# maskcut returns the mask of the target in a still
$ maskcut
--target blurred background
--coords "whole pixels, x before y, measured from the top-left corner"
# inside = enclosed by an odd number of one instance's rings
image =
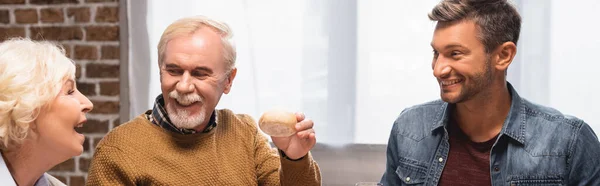
[[[233,0],[222,1],[204,0],[181,0],[177,1],[162,1],[132,2],[130,11],[131,45],[130,67],[149,66],[146,70],[130,70],[131,117],[136,116],[152,106],[155,97],[160,94],[156,46],[164,29],[177,18],[195,15],[205,15],[222,20],[232,27],[238,53],[238,74],[230,94],[223,96],[217,108],[227,108],[239,113],[246,113],[258,118],[264,111],[274,108],[305,112],[308,117],[314,120],[319,143],[324,144],[313,151],[323,170],[325,185],[346,185],[361,181],[377,181],[383,172],[385,157],[385,148],[393,122],[404,108],[439,98],[439,88],[431,70],[432,51],[430,44],[435,23],[428,20],[427,14],[440,1],[436,0],[409,1],[405,0],[351,0],[261,1]],[[535,0],[514,1],[523,17],[523,28],[517,56],[509,71],[509,80],[523,97],[540,104],[551,106],[565,113],[581,118],[600,131],[600,99],[597,95],[600,85],[592,80],[600,66],[596,51],[600,51],[600,41],[595,34],[600,33],[599,16],[593,13],[600,5],[598,0],[561,1]]]
[[[160,94],[156,46],[164,29],[177,18],[195,15],[205,15],[224,21],[232,27],[238,53],[237,66],[239,70],[231,93],[223,97],[218,107],[231,109],[236,112],[249,114],[257,118],[264,111],[275,107],[304,112],[317,123],[316,128],[319,133],[319,142],[330,144],[385,144],[393,121],[403,108],[439,98],[439,88],[432,74],[431,65],[432,54],[430,44],[435,23],[428,20],[427,13],[440,1],[436,0],[406,1],[390,0],[359,1],[353,0],[263,1],[229,0],[224,1],[202,0],[181,0],[177,1],[132,1],[130,13],[131,43],[130,67],[146,66],[150,69],[130,68],[129,75],[131,108],[130,117],[136,116],[151,107],[156,96]],[[600,2],[593,0],[566,1],[524,0],[514,1],[523,17],[523,28],[517,57],[509,70],[509,80],[522,96],[534,102],[556,108],[562,112],[582,118],[596,129],[600,129],[600,109],[595,105],[600,105],[600,98],[596,96],[600,89],[600,84],[593,82],[594,72],[600,68],[596,52],[600,50],[600,40],[596,36],[600,29],[594,10],[599,7]]]
[[[80,185],[84,179],[95,145],[107,131],[151,108],[155,97],[160,94],[156,47],[163,31],[168,25],[179,18],[196,15],[204,15],[227,22],[233,30],[238,54],[237,64],[238,72],[231,93],[222,97],[218,107],[252,115],[256,120],[265,111],[274,108],[303,112],[314,121],[319,143],[312,152],[322,169],[324,185],[351,185],[360,181],[379,181],[384,169],[386,144],[393,122],[402,110],[410,106],[439,98],[439,89],[431,69],[432,50],[430,44],[435,24],[426,17],[439,0],[290,0],[286,1],[266,0],[140,0],[0,0],[0,37],[19,36],[60,41],[78,65],[78,86],[96,105],[89,124],[83,130],[87,137],[85,153],[58,166],[51,172],[71,185]],[[600,131],[600,84],[595,82],[600,65],[597,53],[600,49],[600,26],[596,10],[600,9],[600,0],[513,0],[523,19],[517,55],[508,72],[508,79],[522,96],[536,103],[556,108],[562,112],[583,119],[596,131]]]

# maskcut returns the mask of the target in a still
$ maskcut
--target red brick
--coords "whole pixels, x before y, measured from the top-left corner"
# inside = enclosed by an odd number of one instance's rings
[[[65,49],[65,55],[70,58],[71,58],[72,55],[71,54],[72,50],[72,46],[68,44],[62,44],[63,46],[64,51]]]
[[[85,1],[86,3],[91,2],[116,2],[119,0],[87,0]]]
[[[90,140],[88,137],[86,137],[82,146],[83,146],[83,149],[84,153],[89,152],[90,152],[90,142],[91,138]]]
[[[120,94],[120,83],[118,82],[104,82],[100,83],[100,95],[111,96],[115,96]]]
[[[76,130],[77,132],[86,134],[91,133],[107,133],[108,131],[109,126],[108,125],[108,121],[101,121],[90,119],[80,128],[76,128]],[[94,105],[94,109],[92,110],[96,110],[96,105]]]
[[[81,70],[81,65],[77,64],[76,65],[76,75],[75,73],[76,79],[79,79],[81,77],[82,69]]]
[[[81,40],[83,37],[83,33],[80,27],[72,26],[67,26],[63,27],[59,26],[51,26],[49,27],[32,27],[30,30],[30,35],[33,39],[38,40],[53,40],[57,41],[72,40]]]
[[[121,125],[122,123],[121,124],[120,118],[116,118],[118,119],[113,120],[113,128],[114,128]]]
[[[82,7],[78,8],[70,8],[67,10],[67,14],[69,18],[74,17],[75,22],[78,23],[85,23],[90,21],[90,11],[89,7]]]
[[[85,177],[81,176],[70,176],[70,182],[69,186],[84,186],[85,184]]]
[[[85,83],[77,82],[76,85],[77,88],[83,95],[88,96],[95,96],[96,94],[96,84],[94,83]]]
[[[0,23],[5,24],[6,24],[10,23],[10,19],[9,10],[0,10]]]
[[[98,114],[119,114],[119,102],[105,101],[93,101],[94,107],[92,111],[89,113]]]
[[[89,59],[93,60],[94,59],[98,59],[98,50],[96,46],[86,45],[76,45],[74,48],[74,58],[77,59]]]
[[[57,23],[64,22],[64,17],[63,10],[58,8],[48,8],[44,9],[41,9],[40,12],[40,20],[45,23]]]
[[[75,167],[75,162],[73,158],[70,159],[55,166],[50,170],[52,171],[74,171]]]
[[[66,177],[62,176],[55,175],[51,173],[49,174],[56,178],[63,183],[67,183],[67,181]]]
[[[37,10],[35,9],[18,9],[14,11],[16,23],[38,23],[38,19]]]
[[[86,39],[89,41],[118,41],[119,39],[119,27],[117,26],[90,26],[86,27]]]
[[[78,0],[30,0],[30,3],[33,4],[74,4],[78,3]]]
[[[102,46],[101,51],[101,59],[119,59],[120,57],[120,50],[119,46]]]
[[[83,172],[88,172],[88,169],[91,162],[91,159],[82,157],[80,157],[79,162],[79,170]]]
[[[25,37],[25,29],[22,27],[12,27],[6,28],[0,27],[0,41],[15,37]]]
[[[118,7],[98,7],[96,13],[95,21],[100,23],[107,22],[112,22],[110,23],[118,22],[119,20],[119,16]]]
[[[0,4],[24,4],[25,2],[25,0],[0,0]]]
[[[102,139],[102,137],[98,137],[94,138],[94,141],[92,145],[92,149],[94,149],[95,150],[97,146]]]
[[[96,64],[88,64],[86,67],[86,77],[97,78],[119,78],[119,66],[117,65]]]

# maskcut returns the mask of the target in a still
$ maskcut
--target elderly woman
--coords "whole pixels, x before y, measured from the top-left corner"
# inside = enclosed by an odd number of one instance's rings
[[[82,153],[83,149],[84,136],[76,132],[74,128],[81,127],[86,121],[85,114],[91,110],[93,106],[89,100],[77,90],[75,80],[75,64],[64,55],[64,50],[49,42],[37,42],[26,39],[13,39],[0,43],[0,149],[1,153],[0,166],[0,185],[40,186],[55,185],[65,185],[45,172],[58,164]]]

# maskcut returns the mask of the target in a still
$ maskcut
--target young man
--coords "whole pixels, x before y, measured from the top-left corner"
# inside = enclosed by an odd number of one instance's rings
[[[381,181],[385,185],[409,185],[413,184],[434,185],[515,185],[526,184],[589,185],[600,185],[600,143],[591,128],[583,121],[577,118],[564,115],[557,110],[532,103],[520,97],[512,86],[506,80],[506,72],[516,53],[521,23],[521,19],[516,9],[505,0],[444,0],[435,7],[429,15],[430,19],[437,22],[432,41],[433,55],[432,67],[439,84],[441,100],[431,102],[405,109],[395,122],[389,138],[386,170]]]
[[[223,93],[228,94],[237,71],[235,67],[236,52],[229,40],[232,35],[228,25],[200,16],[181,19],[170,25],[162,35],[158,46],[161,88],[163,93],[157,96],[153,109],[114,129],[99,143],[92,161],[88,178],[88,185],[298,185],[320,185],[321,180],[318,166],[309,153],[316,142],[312,121],[304,119],[303,114],[297,114],[296,134],[288,137],[272,137],[273,143],[279,148],[279,153],[271,149],[266,139],[258,130],[255,122],[250,116],[233,113],[229,110],[216,110],[215,108]]]

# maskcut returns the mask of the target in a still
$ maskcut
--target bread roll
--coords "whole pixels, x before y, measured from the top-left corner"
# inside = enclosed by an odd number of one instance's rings
[[[263,113],[259,121],[259,126],[262,131],[267,134],[273,137],[287,137],[292,135],[296,133],[295,125],[297,124],[296,114],[280,110],[273,110]]]

